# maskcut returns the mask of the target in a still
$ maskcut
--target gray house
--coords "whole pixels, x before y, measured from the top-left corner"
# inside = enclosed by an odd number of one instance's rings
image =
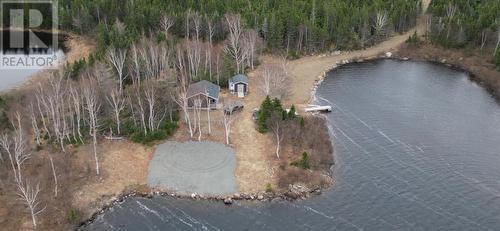
[[[249,90],[248,83],[248,77],[242,74],[239,74],[229,79],[229,83],[228,84],[230,93],[232,94],[236,94],[241,98],[248,94]]]
[[[201,108],[205,109],[209,108],[212,109],[216,109],[219,101],[219,97],[220,87],[217,85],[203,79],[202,81],[192,84],[188,88],[187,92],[188,106],[190,108],[194,108],[198,103]]]

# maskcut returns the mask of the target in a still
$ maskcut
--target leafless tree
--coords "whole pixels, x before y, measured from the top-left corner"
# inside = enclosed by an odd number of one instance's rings
[[[121,133],[121,123],[120,119],[121,113],[125,108],[125,100],[122,94],[115,88],[114,88],[109,91],[109,93],[106,97],[107,101],[110,106],[112,110],[114,115],[114,119],[117,127],[117,134],[120,135]]]
[[[500,27],[499,25],[497,32],[497,41],[494,52],[494,55],[497,54],[498,48],[500,44]]]
[[[251,29],[246,31],[245,30],[245,35],[242,43],[244,48],[243,49],[246,54],[247,55],[244,55],[247,61],[247,66],[249,66],[253,71],[254,69],[254,63],[257,58],[257,52],[261,44],[258,34],[255,30]]]
[[[378,11],[376,14],[375,23],[374,21],[374,26],[373,26],[375,30],[377,35],[379,35],[383,33],[384,29],[387,24],[388,17],[388,13],[385,11]]]
[[[58,182],[57,175],[55,170],[55,166],[54,165],[52,156],[49,155],[49,158],[50,162],[53,175],[54,179],[54,197],[57,197],[58,193]]]
[[[31,102],[29,110],[31,122],[32,127],[35,138],[36,143],[37,145],[41,145],[41,132],[38,126],[38,122],[35,110],[33,104]]]
[[[208,68],[210,78],[212,78],[212,57],[213,41],[213,37],[215,33],[213,22],[211,19],[207,18],[206,18],[208,30],[208,40],[209,44],[208,52],[205,53],[209,56],[207,56],[207,61],[209,65]]]
[[[185,124],[186,123],[188,126],[191,139],[194,135],[189,113],[187,92],[190,81],[186,70],[186,66],[182,50],[179,46],[177,49],[177,60],[176,64],[178,75],[178,81],[177,92],[175,95],[171,96],[181,109],[183,111]]]
[[[202,19],[198,12],[197,13],[196,11],[191,14],[191,18],[193,22],[193,28],[195,32],[196,40],[198,43],[200,40],[201,23],[201,19]]]
[[[137,44],[133,44],[131,50],[131,63],[129,66],[130,72],[132,77],[132,81],[133,85],[140,85],[141,81],[141,64],[140,66],[141,61],[139,55],[139,49]]]
[[[170,51],[166,43],[158,43],[154,41],[150,38],[143,38],[138,44],[134,45],[132,53],[133,64],[134,66],[132,67],[134,74],[140,76],[141,69],[145,74],[144,78],[166,79],[169,71],[170,65]]]
[[[448,21],[448,27],[447,34],[446,38],[448,39],[450,35],[451,31],[451,24],[453,21],[456,14],[457,8],[458,7],[450,2],[448,5],[448,7],[446,9],[446,17]]]
[[[166,94],[164,93],[160,93],[157,82],[153,80],[148,80],[143,86],[143,90],[145,98],[147,104],[148,118],[148,127],[150,131],[157,131],[160,125],[164,119],[167,113],[167,109],[164,104],[160,104],[161,100],[159,96],[161,94]]]
[[[40,200],[38,197],[41,190],[38,182],[36,185],[37,186],[33,186],[29,180],[25,180],[27,181],[25,183],[21,182],[17,182],[18,193],[17,194],[20,200],[22,200],[28,208],[31,215],[33,227],[35,230],[37,226],[36,217],[36,216],[44,211],[46,207],[40,208]]]
[[[121,48],[110,47],[107,51],[106,54],[106,58],[107,60],[118,76],[120,94],[122,93],[123,87],[123,83],[126,77],[124,73],[125,62],[126,60],[128,50]]]
[[[98,95],[99,94],[97,81],[92,74],[87,74],[89,75],[81,80],[82,93],[84,100],[88,118],[89,134],[93,140],[93,146],[94,156],[96,167],[96,174],[98,175],[100,174],[98,157],[97,152],[97,131],[99,127],[98,120],[98,116],[101,106],[100,101]]]
[[[160,22],[162,28],[164,33],[165,33],[165,36],[168,36],[168,32],[170,28],[174,25],[175,20],[171,17],[167,15],[163,15]]]
[[[190,20],[192,13],[191,9],[188,9],[185,14],[186,14],[185,19],[185,38],[188,39],[190,38]]]
[[[275,138],[276,147],[276,151],[275,152],[278,159],[280,158],[280,153],[281,145],[283,138],[283,120],[280,115],[275,114],[274,112],[269,119],[268,124],[269,127],[272,131]]]
[[[37,102],[41,104],[43,109],[41,113],[46,115],[44,117],[50,118],[48,120],[51,125],[52,130],[55,136],[58,141],[63,152],[65,152],[64,140],[67,136],[66,124],[65,120],[66,120],[65,114],[66,110],[64,103],[66,99],[66,92],[63,86],[63,74],[60,72],[55,72],[48,80],[46,83],[39,83],[38,89],[35,95],[37,99]]]
[[[240,41],[242,36],[243,31],[241,23],[241,19],[240,15],[230,14],[226,14],[225,17],[229,29],[228,42],[224,48],[226,52],[234,59],[236,65],[237,73],[242,73],[241,65],[244,60],[244,54],[242,46]]]
[[[226,145],[228,145],[230,144],[230,140],[231,127],[233,120],[232,113],[223,113],[223,121],[225,133],[226,143]]]
[[[80,92],[75,86],[71,85],[69,90],[70,94],[70,107],[72,106],[75,114],[76,132],[78,136],[78,140],[82,143],[84,143],[83,136],[81,132],[81,129],[83,117],[82,102],[83,100],[81,96]]]
[[[7,154],[9,158],[11,165],[15,181],[21,183],[19,182],[23,182],[22,171],[22,166],[24,162],[31,158],[32,154],[28,148],[26,138],[22,128],[22,120],[20,112],[16,112],[14,118],[11,122],[13,129],[12,134],[3,134],[0,138],[0,146]]]
[[[286,63],[282,63],[278,64],[265,64],[262,69],[261,75],[259,77],[259,86],[262,94],[266,96],[270,96],[274,98],[277,98],[281,100],[287,97],[289,93],[288,84],[290,79],[288,75],[287,67]]]

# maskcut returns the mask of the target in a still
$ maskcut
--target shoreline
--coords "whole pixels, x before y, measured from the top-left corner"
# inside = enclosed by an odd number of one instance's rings
[[[194,193],[190,195],[175,192],[167,190],[155,190],[153,189],[149,192],[137,190],[133,190],[121,193],[121,194],[113,198],[100,209],[91,215],[90,218],[79,223],[75,230],[80,230],[92,223],[102,214],[108,211],[114,206],[122,203],[127,199],[131,197],[152,199],[155,197],[159,197],[175,199],[182,199],[195,201],[199,201],[201,200],[222,203],[229,206],[237,201],[256,202],[265,202],[288,201],[295,201],[308,198],[313,195],[321,195],[324,189],[320,188],[314,189],[304,192],[308,195],[303,198],[296,198],[288,196],[283,193],[264,192],[260,193],[236,193],[231,196],[205,196]]]
[[[495,67],[490,61],[487,55],[481,54],[481,51],[475,50],[468,52],[458,49],[445,49],[428,43],[424,43],[419,47],[411,47],[405,46],[401,47],[395,55],[399,58],[404,57],[412,60],[430,62],[435,64],[442,65],[455,70],[467,73],[469,80],[484,88],[490,95],[500,102],[500,70],[495,68]]]

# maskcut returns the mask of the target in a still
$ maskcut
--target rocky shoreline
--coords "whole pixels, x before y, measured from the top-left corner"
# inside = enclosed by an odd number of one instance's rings
[[[118,196],[112,198],[103,206],[97,211],[92,214],[90,218],[82,222],[78,225],[77,230],[82,230],[87,226],[95,221],[101,215],[107,212],[114,206],[123,202],[128,198],[133,197],[146,198],[151,199],[155,197],[165,197],[175,199],[203,200],[223,203],[229,206],[230,205],[238,201],[270,202],[283,201],[292,201],[303,200],[315,195],[320,195],[325,189],[330,188],[333,183],[333,179],[330,174],[329,176],[332,180],[332,184],[325,188],[318,187],[313,189],[310,189],[300,184],[290,185],[287,191],[281,192],[271,192],[249,193],[236,193],[232,195],[222,196],[206,196],[194,193],[190,194],[181,194],[174,192],[170,192],[166,190],[153,189],[149,192],[139,191],[131,191],[125,192]]]

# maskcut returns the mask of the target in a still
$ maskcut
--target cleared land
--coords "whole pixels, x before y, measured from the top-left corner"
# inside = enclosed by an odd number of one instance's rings
[[[235,163],[235,155],[232,149],[222,144],[211,142],[190,142],[182,143],[169,141],[158,146],[153,158],[150,162],[148,176],[148,183],[151,187],[162,188],[182,193],[195,193],[205,195],[229,195],[237,192],[234,175]]]

